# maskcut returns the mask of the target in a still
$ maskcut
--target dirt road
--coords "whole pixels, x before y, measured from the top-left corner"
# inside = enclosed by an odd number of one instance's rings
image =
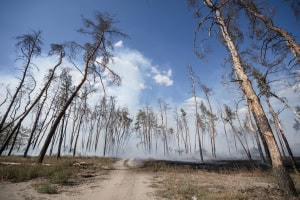
[[[80,199],[89,199],[94,200],[98,199],[109,200],[142,200],[140,199],[146,200],[150,200],[155,199],[151,193],[153,192],[150,186],[151,182],[151,175],[147,174],[144,172],[132,170],[139,167],[139,163],[133,160],[120,160],[114,164],[115,170],[112,171],[109,179],[101,182],[101,187],[93,189],[92,187],[90,192],[84,192]]]
[[[118,161],[113,165],[113,169],[104,177],[97,177],[91,181],[84,182],[79,185],[71,186],[64,186],[60,189],[61,193],[51,195],[38,193],[33,187],[34,184],[37,184],[36,181],[32,181],[17,183],[10,183],[8,182],[0,184],[0,200],[22,200],[27,199],[59,200],[109,200],[152,200],[156,199],[153,194],[154,192],[150,185],[153,178],[151,174],[144,171],[138,170],[140,163],[136,161],[123,159]]]

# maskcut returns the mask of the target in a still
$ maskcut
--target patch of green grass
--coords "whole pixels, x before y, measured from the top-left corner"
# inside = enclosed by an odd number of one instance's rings
[[[56,185],[51,184],[47,182],[43,183],[42,183],[38,185],[35,185],[35,190],[36,188],[37,192],[45,194],[58,194],[58,190]]]
[[[19,182],[31,180],[37,178],[42,178],[49,179],[50,183],[61,184],[65,184],[69,182],[69,179],[74,178],[81,172],[87,170],[101,171],[104,165],[107,168],[111,167],[117,159],[113,158],[87,157],[63,157],[57,160],[55,157],[46,157],[45,160],[46,165],[36,164],[37,159],[32,157],[28,158],[25,158],[17,156],[12,156],[10,157],[0,157],[0,163],[3,162],[3,164],[0,164],[0,180],[8,180],[14,182]],[[78,163],[80,165],[75,165]],[[8,164],[13,163],[15,164]]]
[[[66,183],[73,173],[75,174],[76,168],[72,166],[62,165],[53,165],[49,166],[33,164],[22,164],[18,165],[0,165],[0,180],[8,180],[14,182],[21,182],[30,180],[38,178],[43,178],[50,179],[54,183],[60,183],[58,184]]]
[[[67,184],[72,175],[72,169],[70,169],[67,167],[62,166],[58,166],[53,172],[51,176],[49,178],[49,182],[55,184]]]
[[[48,170],[41,166],[37,165],[34,165],[23,164],[19,165],[12,165],[0,166],[0,178],[3,180],[10,180],[13,182],[19,182],[26,181],[37,178],[43,176],[48,173]]]
[[[108,167],[112,167],[113,163],[118,160],[114,158],[85,157],[76,158],[70,157],[63,157],[57,160],[55,157],[46,157],[43,165],[39,164],[36,164],[37,158],[25,158],[17,156],[12,156],[10,157],[0,157],[0,180],[7,180],[13,182],[19,182],[28,181],[33,179],[40,178],[44,179],[43,183],[39,184],[34,184],[33,186],[39,193],[52,194],[58,194],[58,185],[68,185],[75,182],[82,177],[82,174],[86,174],[86,172],[90,172],[91,170],[97,172],[97,176],[100,173],[106,174],[109,172],[102,170],[103,166]],[[72,178],[72,182],[70,181]]]

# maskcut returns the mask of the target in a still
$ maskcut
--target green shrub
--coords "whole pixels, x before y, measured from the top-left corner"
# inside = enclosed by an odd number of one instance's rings
[[[58,167],[54,170],[52,175],[49,178],[50,183],[59,184],[66,184],[68,183],[71,176],[71,173],[69,169],[68,168],[64,168],[61,166],[59,167]]]
[[[0,171],[1,173],[1,179],[10,180],[14,182],[18,182],[27,181],[41,176],[44,172],[43,173],[44,169],[40,166],[36,165],[35,166],[29,165],[15,165],[11,166],[5,166],[1,167]]]
[[[58,194],[58,191],[57,186],[51,184],[47,182],[46,183],[42,183],[38,185],[35,185],[35,187],[37,191],[37,192],[45,194]]]

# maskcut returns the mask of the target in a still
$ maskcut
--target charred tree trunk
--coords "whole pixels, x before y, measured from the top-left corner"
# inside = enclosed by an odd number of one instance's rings
[[[9,113],[10,113],[11,109],[14,104],[17,97],[22,88],[24,83],[30,67],[31,61],[34,55],[39,55],[41,51],[40,45],[41,43],[40,39],[41,35],[41,32],[35,32],[31,35],[26,35],[16,38],[20,40],[18,44],[21,48],[22,55],[26,60],[26,62],[21,80],[13,96],[11,101],[8,106],[3,116],[2,117],[0,124],[0,132],[3,131],[3,128]],[[1,155],[3,149],[0,154]]]
[[[35,106],[38,103],[45,92],[49,87],[53,79],[56,68],[61,65],[62,61],[62,59],[64,56],[64,52],[62,49],[62,47],[60,47],[60,55],[59,62],[56,64],[51,73],[48,80],[42,89],[39,94],[33,102],[25,112],[20,119],[9,136],[6,140],[2,147],[1,146],[0,152],[0,156],[3,152],[3,151],[8,144],[11,138],[15,132],[17,133],[19,133],[15,131],[21,126],[21,125],[24,120]],[[17,138],[17,135],[16,136]]]
[[[54,122],[54,123],[51,128],[46,139],[39,156],[38,162],[41,163],[42,163],[43,160],[53,136],[54,135],[59,124],[69,106],[72,102],[81,88],[84,83],[85,83],[87,76],[88,71],[89,59],[85,66],[85,70],[84,75],[81,81],[69,98],[58,115]]]
[[[61,156],[61,151],[62,143],[64,138],[65,122],[66,115],[64,115],[64,117],[62,119],[61,128],[60,126],[60,131],[57,132],[60,132],[59,137],[59,141],[57,154],[57,158],[58,160]]]

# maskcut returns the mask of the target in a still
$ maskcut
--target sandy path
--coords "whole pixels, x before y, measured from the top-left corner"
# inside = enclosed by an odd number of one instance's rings
[[[100,188],[91,188],[91,191],[83,193],[80,199],[89,199],[94,200],[98,199],[109,200],[151,200],[156,198],[151,197],[152,190],[150,186],[152,176],[144,172],[136,171],[129,168],[133,168],[138,167],[138,162],[131,160],[120,160],[114,164],[114,169],[110,175],[110,178],[101,182]]]
[[[93,181],[80,184],[76,186],[69,186],[63,187],[61,193],[52,195],[42,194],[37,193],[32,186],[33,181],[18,183],[0,183],[0,200],[8,200],[6,199],[15,200],[28,199],[59,200],[108,200],[152,200],[156,199],[153,194],[154,190],[150,186],[153,177],[154,176],[146,172],[133,169],[139,167],[139,162],[132,160],[123,160],[118,161],[114,164],[114,168],[105,180],[102,178],[97,178]]]

